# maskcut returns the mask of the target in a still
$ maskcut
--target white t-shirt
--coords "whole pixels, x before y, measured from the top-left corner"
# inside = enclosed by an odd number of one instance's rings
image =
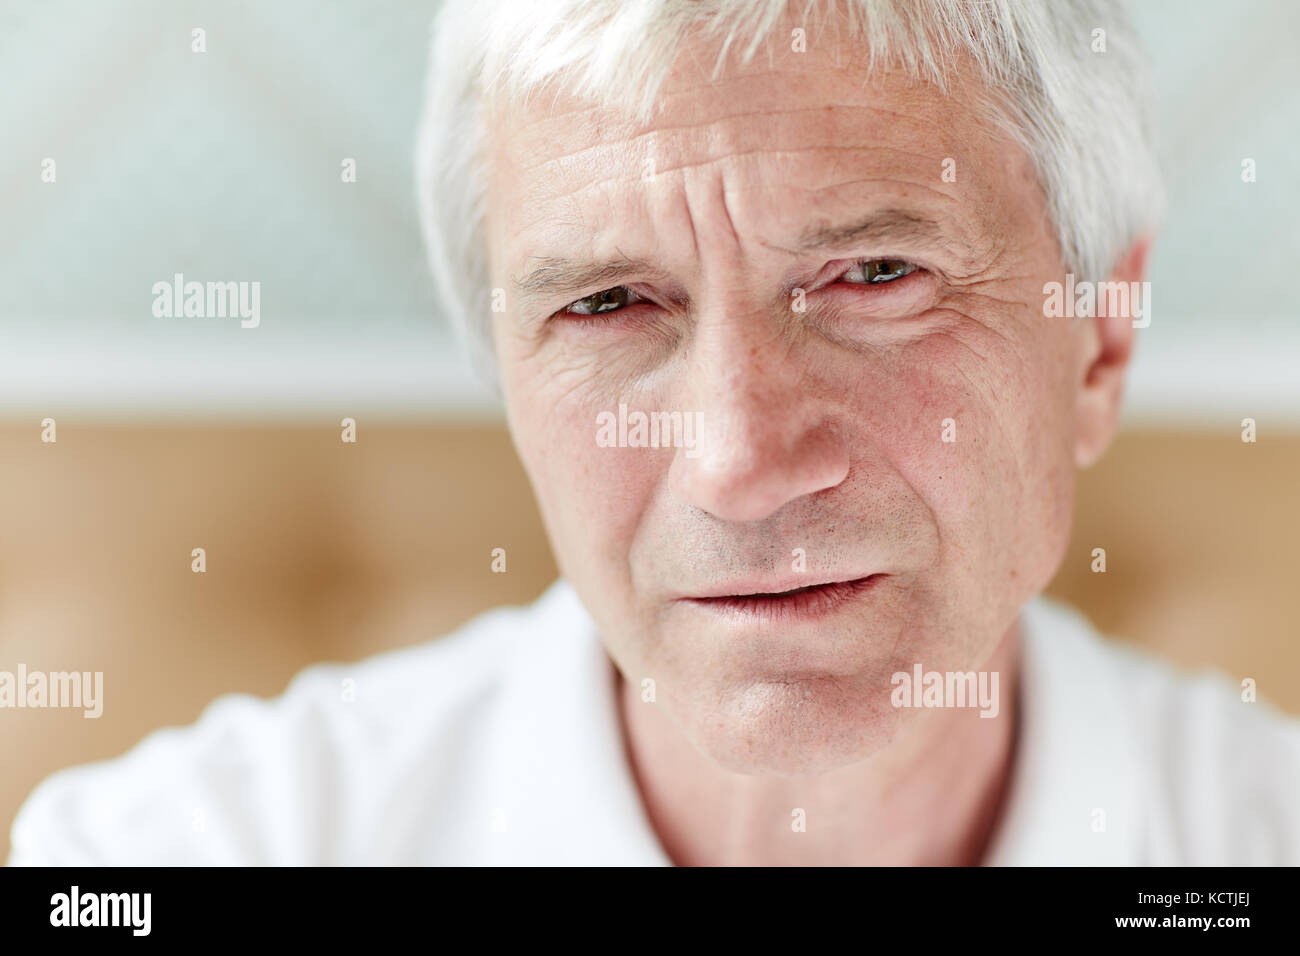
[[[301,672],[275,700],[230,694],[213,702],[192,727],[157,730],[119,759],[66,769],[44,780],[26,801],[13,827],[10,863],[67,865],[568,864],[663,865],[670,863],[649,825],[621,743],[614,669],[577,594],[562,580],[530,607],[489,611],[447,638],[348,664],[315,665]],[[1238,687],[1219,675],[1187,676],[1136,650],[1102,640],[1078,612],[1039,596],[1023,610],[1022,734],[1007,806],[986,861],[991,864],[1300,864],[1300,723],[1263,703],[1243,703]]]

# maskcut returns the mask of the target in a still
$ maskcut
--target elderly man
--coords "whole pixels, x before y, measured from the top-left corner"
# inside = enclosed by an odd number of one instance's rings
[[[1060,565],[1069,535],[1075,470],[1098,459],[1114,430],[1136,326],[1150,316],[1144,265],[1161,204],[1132,37],[1114,3],[934,0],[786,3],[781,0],[451,0],[436,20],[420,160],[420,195],[433,269],[449,313],[499,380],[512,435],[535,491],[564,578],[532,607],[488,613],[452,637],[346,668],[312,667],[275,702],[222,698],[189,730],[157,733],[121,760],[55,775],[29,801],[13,830],[16,862],[808,864],[1300,863],[1300,728],[1216,677],[1190,677],[1101,640],[1078,614],[1038,596]],[[339,703],[343,675],[356,680],[357,700]]]

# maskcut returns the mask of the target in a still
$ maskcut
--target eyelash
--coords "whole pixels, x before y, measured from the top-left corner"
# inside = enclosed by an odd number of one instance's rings
[[[562,318],[567,322],[575,322],[579,324],[601,324],[610,321],[610,317],[625,311],[632,306],[644,303],[644,299],[601,312],[579,313],[566,311],[571,307],[621,289],[630,297],[637,295],[628,286],[616,286],[602,290],[569,303],[556,313],[554,318]],[[892,265],[896,268],[887,271],[901,271],[900,275],[891,279],[872,279],[861,282],[849,282],[845,284],[860,286],[881,286],[899,282],[922,270],[920,266],[903,259],[879,257],[855,259],[847,269],[836,277],[836,281],[841,281],[846,274],[870,264]]]

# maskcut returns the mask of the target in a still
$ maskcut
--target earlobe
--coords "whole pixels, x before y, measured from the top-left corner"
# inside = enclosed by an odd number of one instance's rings
[[[1100,457],[1112,438],[1122,405],[1124,380],[1131,359],[1136,336],[1135,327],[1144,327],[1150,316],[1150,283],[1144,280],[1151,239],[1141,236],[1125,252],[1107,280],[1094,290],[1095,316],[1082,320],[1091,324],[1080,334],[1078,347],[1083,350],[1078,371],[1075,458],[1077,468],[1088,467]]]

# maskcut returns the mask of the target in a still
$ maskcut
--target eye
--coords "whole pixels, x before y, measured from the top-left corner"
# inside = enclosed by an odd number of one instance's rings
[[[877,284],[891,282],[909,275],[917,270],[917,265],[898,259],[862,259],[840,277],[841,281],[847,281],[851,284]]]
[[[616,286],[575,301],[560,311],[565,314],[588,316],[615,311],[634,303],[635,295],[625,286]]]

